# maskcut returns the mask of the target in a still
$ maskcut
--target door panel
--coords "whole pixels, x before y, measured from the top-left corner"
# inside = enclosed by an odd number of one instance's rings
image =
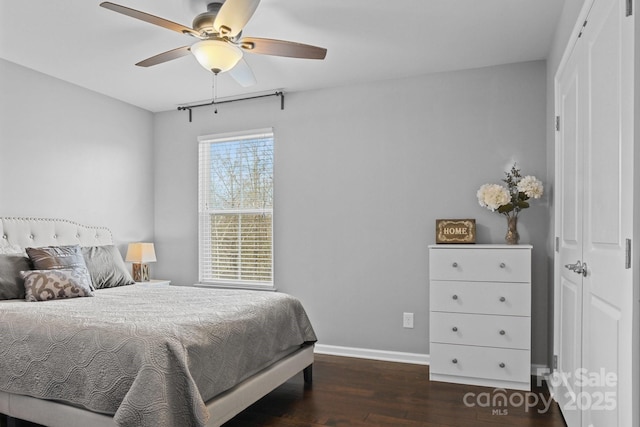
[[[633,52],[623,52],[624,24],[625,17],[624,0],[596,0],[583,35],[588,63],[590,106],[588,122],[590,126],[585,142],[585,204],[583,238],[583,257],[588,273],[583,282],[583,328],[582,365],[590,376],[612,378],[608,384],[601,380],[584,388],[584,396],[592,401],[583,411],[582,425],[604,426],[631,425],[632,365],[632,338],[631,333],[633,289],[630,269],[625,269],[625,237],[631,237],[632,231],[631,215],[626,214],[633,211],[633,170],[624,164],[624,156],[633,156],[633,142],[622,135],[622,110],[627,107],[623,98],[623,88],[632,88],[632,82],[625,80],[624,67],[633,65],[625,61],[633,57]],[[608,396],[616,402],[615,407],[606,408],[595,405],[595,399]]]
[[[605,5],[608,10],[604,11],[606,18],[595,17],[591,19],[584,33],[590,71],[589,82],[591,99],[590,112],[590,132],[585,142],[587,192],[586,197],[587,220],[585,233],[590,237],[587,243],[604,250],[616,250],[622,246],[620,240],[620,142],[620,49],[619,45],[620,31],[617,1],[601,0],[595,4],[593,12],[599,12]]]
[[[582,277],[564,266],[582,259],[583,184],[583,150],[581,146],[585,133],[586,111],[584,107],[587,88],[582,44],[577,43],[572,54],[567,63],[559,80],[558,87],[559,112],[562,119],[556,154],[556,183],[558,198],[556,205],[558,210],[556,224],[561,225],[557,231],[559,238],[559,264],[557,280],[560,290],[556,294],[556,306],[560,308],[556,315],[557,365],[554,386],[554,395],[561,408],[573,408],[581,390],[574,382],[574,374],[581,365],[582,325]],[[576,410],[564,410],[563,414],[568,426],[579,426],[581,422],[581,412]]]
[[[560,143],[561,158],[559,160],[561,165],[558,175],[558,181],[563,195],[560,205],[562,213],[562,225],[561,234],[563,248],[577,250],[579,237],[582,233],[581,226],[581,202],[579,182],[582,171],[581,162],[578,156],[579,126],[581,122],[578,118],[579,112],[579,103],[582,80],[574,60],[567,71],[566,80],[560,88],[561,94],[562,137]]]
[[[628,425],[619,423],[618,410],[618,399],[620,395],[618,374],[618,351],[614,350],[620,348],[620,322],[621,314],[620,310],[592,294],[587,299],[585,318],[589,318],[591,326],[591,335],[597,338],[597,344],[585,349],[582,383],[585,383],[579,404],[584,409],[584,418],[583,425],[598,427],[619,426]],[[585,342],[596,344],[595,340],[586,339]]]
[[[561,278],[560,297],[560,313],[558,333],[560,346],[557,350],[558,354],[556,374],[554,382],[554,394],[560,408],[564,408],[563,413],[568,426],[579,426],[581,422],[581,412],[576,410],[565,410],[573,408],[581,390],[575,382],[574,374],[581,367],[582,307],[582,296],[581,283]]]

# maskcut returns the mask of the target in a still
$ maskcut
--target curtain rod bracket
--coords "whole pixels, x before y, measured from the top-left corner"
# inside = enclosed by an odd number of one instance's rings
[[[276,94],[280,96],[281,100],[281,110],[284,110],[284,94],[281,90],[280,92],[276,92]]]

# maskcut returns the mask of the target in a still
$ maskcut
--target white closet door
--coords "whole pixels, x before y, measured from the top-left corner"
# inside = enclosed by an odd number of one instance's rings
[[[583,410],[583,426],[630,426],[632,410],[632,341],[633,289],[631,269],[625,268],[625,239],[632,237],[633,189],[633,141],[629,123],[623,113],[633,111],[632,73],[626,70],[633,70],[633,53],[623,41],[633,39],[632,19],[625,16],[625,0],[595,0],[583,36],[589,73],[589,126],[584,144],[585,179],[583,233],[583,260],[587,265],[587,274],[583,282],[583,330],[582,365],[584,372],[598,381],[588,381],[578,402]]]
[[[581,367],[582,343],[582,276],[564,267],[568,264],[576,264],[583,256],[583,184],[584,164],[582,144],[585,138],[587,115],[586,101],[588,97],[588,89],[585,57],[583,43],[578,43],[563,70],[557,87],[558,93],[559,113],[562,120],[556,154],[556,189],[558,195],[556,205],[556,226],[559,237],[559,258],[560,268],[556,279],[555,308],[557,369],[554,384],[554,393],[560,407],[565,408],[563,412],[568,427],[581,426],[581,411],[568,409],[574,408],[581,389],[573,380],[575,372]]]
[[[559,264],[556,275],[555,346],[558,358],[558,377],[564,379],[554,390],[568,426],[628,426],[632,425],[633,286],[631,272],[625,265],[625,240],[632,237],[633,191],[633,19],[625,16],[625,0],[595,0],[581,34],[558,79],[556,100],[562,122],[557,145],[557,186],[556,225],[559,237]],[[563,266],[577,262],[586,263],[586,275],[577,274]]]

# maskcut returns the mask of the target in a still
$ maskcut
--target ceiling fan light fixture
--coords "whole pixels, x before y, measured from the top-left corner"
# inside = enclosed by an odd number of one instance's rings
[[[191,50],[198,61],[204,68],[215,73],[225,72],[231,69],[239,62],[243,55],[242,51],[237,47],[225,41],[224,40],[206,40],[200,41],[191,46]]]

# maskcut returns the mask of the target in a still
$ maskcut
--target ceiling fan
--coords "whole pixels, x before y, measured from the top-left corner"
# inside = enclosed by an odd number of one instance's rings
[[[192,28],[137,10],[109,2],[102,2],[100,6],[113,11],[199,39],[199,41],[190,46],[185,46],[167,51],[138,62],[136,66],[149,67],[182,57],[192,53],[203,67],[215,74],[227,72],[241,85],[247,87],[256,83],[255,76],[243,56],[243,52],[289,57],[311,59],[324,59],[328,50],[324,48],[289,41],[251,37],[242,37],[242,30],[253,15],[261,0],[217,0],[207,5],[207,11],[196,16],[193,21]]]

